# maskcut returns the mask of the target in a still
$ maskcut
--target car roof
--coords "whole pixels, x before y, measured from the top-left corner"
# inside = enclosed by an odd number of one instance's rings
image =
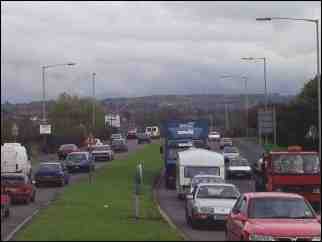
[[[87,154],[90,152],[84,151],[76,151],[78,152],[73,152],[69,153],[69,155],[72,154]]]
[[[214,178],[223,178],[220,176],[216,175],[202,174],[198,174],[200,175],[196,175],[192,178],[199,178],[206,177],[209,178],[207,177]]]
[[[61,163],[59,162],[42,162],[38,163],[41,165],[42,164],[47,164],[52,165],[53,164],[57,164],[61,165]]]
[[[26,175],[22,173],[12,173],[8,172],[6,173],[2,173],[1,176],[11,176],[22,177],[26,177]]]
[[[244,193],[245,196],[251,199],[254,198],[268,198],[272,197],[277,198],[277,197],[282,198],[304,198],[301,195],[293,193],[275,192],[254,192],[250,193]]]

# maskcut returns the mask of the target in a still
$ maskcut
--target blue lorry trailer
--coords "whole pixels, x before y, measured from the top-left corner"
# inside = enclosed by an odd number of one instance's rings
[[[199,120],[172,120],[163,122],[161,129],[161,136],[164,138],[163,153],[165,165],[165,171],[166,187],[169,189],[175,189],[176,179],[176,167],[178,155],[178,151],[179,152],[194,146],[194,141],[198,141],[207,144],[208,135],[209,131],[209,121],[201,119]]]

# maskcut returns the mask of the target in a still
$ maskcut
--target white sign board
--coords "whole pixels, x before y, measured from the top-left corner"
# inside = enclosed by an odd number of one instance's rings
[[[105,115],[105,124],[112,127],[120,128],[121,124],[120,119],[120,115],[116,114],[107,114],[109,115]]]
[[[40,134],[51,134],[51,125],[47,124],[40,124]]]

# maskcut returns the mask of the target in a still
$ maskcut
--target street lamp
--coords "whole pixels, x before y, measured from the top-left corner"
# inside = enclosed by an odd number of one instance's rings
[[[257,21],[263,21],[282,20],[301,21],[310,22],[315,23],[316,29],[316,50],[317,56],[316,54],[317,62],[317,77],[318,95],[318,121],[319,141],[319,158],[321,161],[321,107],[320,80],[320,59],[319,40],[319,21],[318,19],[298,18],[276,17],[266,17],[264,18],[256,18]]]
[[[241,78],[244,82],[245,86],[245,101],[246,117],[246,137],[248,137],[248,94],[247,85],[248,77],[246,76],[241,76]],[[220,77],[223,78],[230,78],[239,77],[237,76],[227,75],[223,75],[223,76]]]
[[[45,101],[46,97],[45,88],[45,70],[49,68],[61,66],[73,66],[77,64],[73,62],[69,62],[69,63],[58,64],[48,65],[42,66],[42,83],[43,93],[43,97],[42,114],[42,119],[45,124],[46,121],[46,110]]]
[[[95,79],[96,73],[94,73],[96,72],[92,73],[92,80],[93,84],[92,82],[93,87],[92,85],[93,96],[92,111],[92,130],[93,128],[92,132],[94,133],[95,123]]]
[[[46,106],[45,101],[46,97],[45,86],[45,71],[46,69],[61,66],[73,66],[77,64],[73,62],[67,62],[69,63],[57,64],[49,65],[45,65],[41,67],[42,69],[42,84],[43,94],[42,111],[42,123],[45,124],[47,123],[46,116]],[[46,145],[46,134],[44,134],[44,149]]]

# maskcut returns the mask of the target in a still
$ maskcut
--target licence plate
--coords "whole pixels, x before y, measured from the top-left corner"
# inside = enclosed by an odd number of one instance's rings
[[[227,215],[217,214],[213,216],[213,219],[216,220],[225,220],[226,216]]]

